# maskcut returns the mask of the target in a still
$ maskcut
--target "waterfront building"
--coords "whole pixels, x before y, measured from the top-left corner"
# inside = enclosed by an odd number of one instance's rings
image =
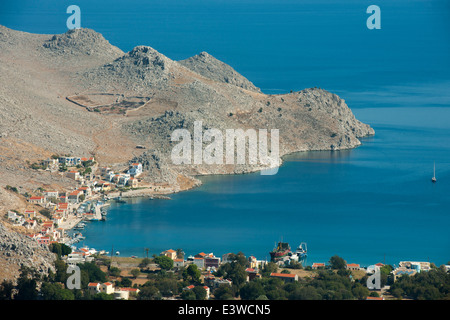
[[[277,273],[272,273],[271,272],[270,277],[278,278],[283,280],[286,282],[291,282],[298,281],[298,276],[297,274],[293,274]]]
[[[175,260],[177,257],[176,251],[172,249],[170,249],[165,251],[164,251],[160,253],[160,256],[166,256],[172,259],[173,260]]]
[[[137,177],[138,176],[143,172],[143,168],[141,163],[133,163],[127,173],[133,177]]]
[[[312,265],[312,269],[314,270],[321,269],[325,269],[325,263],[313,263]]]
[[[360,266],[359,264],[351,263],[349,264],[347,264],[346,267],[347,270],[355,271],[360,270]]]

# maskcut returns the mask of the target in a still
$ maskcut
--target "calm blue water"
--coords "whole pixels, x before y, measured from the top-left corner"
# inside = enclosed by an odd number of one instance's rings
[[[275,241],[283,239],[296,247],[302,240],[308,243],[309,254],[308,263],[325,262],[336,253],[349,261],[366,265],[382,261],[394,264],[402,260],[429,260],[438,264],[446,263],[450,257],[450,239],[449,235],[450,217],[450,123],[437,128],[432,120],[420,126],[403,118],[403,110],[385,109],[361,109],[356,113],[364,120],[375,112],[390,120],[379,119],[373,124],[377,132],[376,137],[364,139],[364,145],[356,149],[338,152],[309,152],[289,156],[276,176],[263,176],[256,174],[205,177],[203,186],[194,190],[173,195],[173,200],[134,200],[122,205],[115,205],[110,209],[107,222],[92,222],[83,234],[88,237],[84,244],[111,251],[112,245],[124,255],[144,255],[143,248],[148,247],[153,254],[171,248],[183,248],[186,253],[213,252],[218,255],[241,251],[248,255],[254,255],[260,259],[268,258]],[[450,108],[434,108],[429,112],[436,117],[450,119]],[[436,159],[438,183],[432,184],[430,180]],[[408,108],[404,111],[421,118],[420,109]]]
[[[276,176],[248,175],[204,178],[204,185],[198,189],[174,195],[172,200],[138,200],[111,208],[107,223],[91,223],[84,233],[87,237],[85,244],[100,249],[110,250],[112,245],[124,255],[143,255],[146,246],[154,253],[170,248],[183,248],[188,255],[203,251],[219,254],[240,251],[265,259],[276,241],[283,239],[295,246],[304,241],[308,243],[309,254],[308,263],[325,262],[336,253],[352,263],[371,264],[384,260],[392,264],[404,259],[429,260],[441,265],[450,260],[450,59],[450,3],[444,0],[348,1],[339,4],[334,1],[255,0],[129,1],[90,1],[22,0],[0,4],[0,23],[14,29],[37,33],[61,33],[66,31],[67,5],[78,4],[82,12],[82,25],[100,32],[113,44],[127,52],[137,45],[149,45],[176,61],[204,51],[231,65],[267,93],[280,93],[316,86],[338,93],[354,111],[357,117],[375,128],[376,137],[365,139],[361,148],[342,152],[313,152],[289,156]],[[373,3],[381,7],[381,30],[367,30],[365,9]],[[433,161],[436,161],[438,184],[431,184]]]

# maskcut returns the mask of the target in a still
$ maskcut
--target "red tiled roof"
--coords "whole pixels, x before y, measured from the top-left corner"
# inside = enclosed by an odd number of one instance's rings
[[[360,267],[360,265],[359,264],[351,263],[352,264],[347,264],[347,267]]]

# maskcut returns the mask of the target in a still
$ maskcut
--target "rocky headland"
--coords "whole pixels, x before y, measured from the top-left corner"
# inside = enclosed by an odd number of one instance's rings
[[[197,175],[245,173],[263,169],[262,165],[237,164],[233,165],[174,165],[170,156],[174,145],[170,136],[176,128],[192,130],[194,121],[201,121],[205,129],[279,129],[280,156],[299,151],[318,150],[337,150],[353,148],[361,144],[359,138],[375,133],[372,128],[356,119],[344,100],[332,93],[318,88],[310,88],[295,92],[273,95],[266,94],[230,66],[205,52],[181,61],[175,61],[148,46],[138,46],[126,53],[109,43],[101,34],[89,29],[79,29],[56,35],[31,34],[0,26],[0,171],[0,213],[3,217],[8,210],[23,210],[29,206],[23,195],[39,188],[61,190],[71,188],[73,181],[60,174],[30,168],[30,164],[55,155],[71,155],[94,156],[100,166],[108,166],[118,170],[126,168],[132,162],[139,161],[144,165],[146,182],[165,184],[176,191],[192,188],[199,184]],[[0,228],[0,236],[7,241],[17,239],[4,228]],[[17,187],[18,194],[5,189],[7,185]],[[10,246],[4,250],[14,251]],[[22,250],[24,256],[30,251]]]

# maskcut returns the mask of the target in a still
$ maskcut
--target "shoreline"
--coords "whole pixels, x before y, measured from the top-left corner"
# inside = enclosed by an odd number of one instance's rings
[[[168,191],[163,194],[161,193],[156,193],[149,187],[125,191],[114,191],[105,195],[110,199],[105,202],[115,201],[114,198],[129,199],[138,198],[171,200],[173,199],[167,195],[169,195],[192,190],[203,185],[203,181],[200,180],[199,177],[240,175],[260,173],[265,170],[269,170],[275,168],[280,169],[285,163],[285,158],[297,154],[309,152],[337,152],[356,149],[362,145],[362,144],[349,148],[334,150],[303,150],[291,152],[280,156],[279,162],[279,166],[249,169],[239,172],[222,173],[198,174],[190,177],[196,181],[193,185],[188,188]],[[63,227],[66,231],[70,231],[78,224],[85,219],[82,217],[71,217],[70,221],[64,222],[68,226]],[[82,203],[96,199],[99,196],[97,196],[77,204],[77,209]],[[371,134],[360,138],[361,139],[373,136],[375,134]]]

